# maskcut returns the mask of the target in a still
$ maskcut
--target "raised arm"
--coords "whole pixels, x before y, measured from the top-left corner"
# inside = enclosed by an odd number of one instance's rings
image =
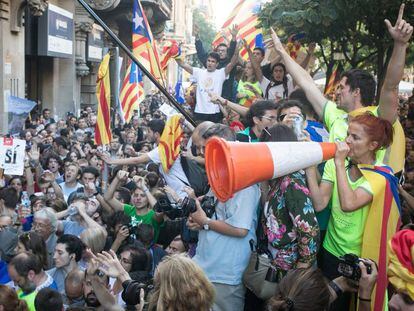
[[[136,157],[113,159],[108,155],[104,154],[100,156],[105,163],[113,165],[133,165],[144,164],[150,161],[149,155],[145,154],[140,154],[140,155]]]
[[[206,66],[207,54],[207,53],[204,48],[199,36],[199,30],[197,25],[194,25],[195,40],[195,44],[197,55],[198,58],[201,64],[203,64],[204,68]]]
[[[398,110],[398,87],[403,75],[406,56],[406,51],[408,44],[413,32],[413,27],[403,19],[404,9],[405,5],[401,4],[397,20],[393,27],[388,19],[384,20],[389,32],[394,41],[393,51],[388,66],[381,92],[379,102],[379,113],[381,117],[386,119],[392,123],[397,119],[398,115],[397,108]]]
[[[240,48],[241,47],[239,43],[234,51],[233,55],[230,62],[225,68],[225,72],[226,76],[229,75],[229,74],[237,63],[238,61],[238,56]]]
[[[192,66],[191,66],[183,61],[182,59],[178,58],[176,59],[175,59],[178,65],[186,71],[191,74],[193,74],[193,70]]]
[[[289,73],[292,77],[295,82],[303,89],[305,93],[307,98],[311,103],[318,116],[322,118],[323,114],[324,107],[327,101],[327,100],[315,84],[312,78],[307,71],[300,66],[296,61],[292,59],[283,46],[280,40],[273,29],[271,29],[272,33],[272,37],[273,43],[275,50],[279,53],[282,58]]]
[[[243,40],[243,44],[248,54],[249,58],[250,61],[253,68],[256,79],[260,82],[262,81],[263,77],[263,73],[261,68],[261,64],[256,61],[253,56],[253,54],[250,48],[250,47],[245,40]]]
[[[224,107],[226,107],[226,106],[232,110],[233,110],[238,113],[242,116],[246,116],[247,112],[248,112],[249,108],[242,106],[236,103],[231,102],[226,99],[223,98],[217,94],[210,93],[209,95],[213,103],[219,104]]]
[[[228,51],[228,55],[233,55],[235,51],[237,45],[237,41],[238,27],[237,25],[233,25],[230,31],[232,37],[229,46]]]
[[[113,180],[104,196],[105,201],[107,201],[110,206],[116,211],[123,211],[123,203],[118,200],[114,198],[114,194],[117,188],[121,181],[126,181],[129,173],[125,171],[121,170],[120,169],[117,174]]]

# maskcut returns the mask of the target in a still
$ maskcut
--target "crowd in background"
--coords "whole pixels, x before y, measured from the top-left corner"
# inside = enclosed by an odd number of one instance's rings
[[[168,101],[159,93],[148,94],[128,123],[123,123],[118,115],[114,118],[111,143],[107,146],[97,146],[94,142],[97,113],[93,107],[85,107],[78,116],[70,113],[63,118],[56,118],[48,108],[32,113],[19,137],[27,142],[23,176],[1,175],[0,188],[0,310],[305,310],[347,309],[352,302],[351,293],[357,291],[360,310],[370,310],[374,286],[385,270],[371,259],[357,260],[360,277],[338,275],[337,266],[343,255],[351,252],[360,258],[363,230],[372,199],[373,190],[354,163],[384,165],[377,153],[389,147],[393,140],[392,123],[400,121],[405,134],[406,154],[404,170],[398,174],[402,186],[398,188],[402,206],[399,228],[411,225],[414,214],[414,94],[409,98],[397,98],[394,84],[401,79],[401,73],[393,61],[405,58],[405,49],[411,37],[412,27],[401,18],[388,30],[394,41],[394,51],[378,104],[380,112],[367,113],[348,119],[349,105],[359,100],[362,106],[375,105],[375,89],[368,85],[375,80],[368,72],[351,70],[344,74],[336,92],[337,106],[323,97],[307,80],[307,71],[315,46],[310,44],[305,58],[299,62],[289,58],[275,33],[265,48],[248,49],[249,61],[238,59],[237,28],[232,28],[230,45],[222,44],[212,53],[205,52],[200,39],[196,40],[198,58],[205,68],[194,68],[178,58],[177,63],[191,74],[192,85],[186,89],[184,106],[198,123],[196,127],[182,120],[181,152],[167,172],[162,166],[159,144],[168,118],[159,108]],[[338,142],[335,158],[316,168],[310,168],[245,188],[225,202],[219,202],[207,183],[204,154],[207,140],[215,135],[229,141],[254,142],[285,141],[332,141],[332,135],[347,143]],[[397,288],[389,305],[391,310],[410,310],[414,305],[413,276],[392,283]],[[249,279],[262,259],[268,262],[264,274],[270,294],[263,294],[261,285]],[[348,215],[359,236],[343,227]],[[338,118],[346,124],[346,129],[335,128]],[[411,229],[396,232],[410,239]],[[268,59],[266,51],[275,51],[276,58]],[[251,165],[254,172],[255,157],[252,153]],[[396,115],[388,118],[383,112]],[[394,113],[387,106],[396,108]]]

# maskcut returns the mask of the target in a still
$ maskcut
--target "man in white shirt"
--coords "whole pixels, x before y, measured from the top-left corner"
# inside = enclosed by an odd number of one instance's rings
[[[230,62],[226,67],[219,69],[217,67],[220,60],[219,54],[215,52],[210,52],[207,57],[206,65],[206,69],[197,68],[193,67],[186,63],[181,59],[176,59],[177,64],[189,73],[192,74],[192,80],[197,82],[196,105],[195,104],[194,118],[199,121],[211,121],[219,124],[222,120],[222,114],[218,105],[212,103],[210,98],[209,93],[221,94],[222,92],[223,82],[227,79],[230,72],[237,63],[240,46],[239,44],[235,50]]]
[[[186,197],[186,194],[183,189],[186,186],[190,184],[182,168],[180,155],[177,158],[168,172],[164,171],[161,164],[159,169],[159,170],[168,185],[177,193],[180,198]],[[102,158],[107,164],[122,165],[135,165],[147,163],[151,161],[158,164],[161,163],[158,147],[157,147],[147,153],[141,154],[137,157],[133,157],[120,159],[112,159],[108,156],[102,156]],[[148,124],[148,129],[147,140],[158,145],[161,136],[165,125],[164,121],[157,119],[153,119]]]
[[[67,202],[68,198],[71,193],[76,191],[79,187],[83,187],[81,186],[83,185],[78,182],[78,178],[80,177],[80,169],[75,163],[71,163],[65,167],[65,171],[64,175],[65,181],[59,184],[59,185],[62,189],[65,201]]]

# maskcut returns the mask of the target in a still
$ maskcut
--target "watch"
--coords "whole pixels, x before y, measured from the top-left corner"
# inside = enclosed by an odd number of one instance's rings
[[[210,228],[209,229],[209,224],[211,220],[210,218],[207,218],[207,220],[203,225],[203,229],[208,231]]]

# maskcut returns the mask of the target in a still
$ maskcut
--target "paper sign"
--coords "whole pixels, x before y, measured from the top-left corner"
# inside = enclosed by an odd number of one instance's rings
[[[159,111],[160,111],[169,118],[170,117],[174,115],[179,114],[179,112],[169,105],[168,104],[164,104],[159,107]]]
[[[11,175],[19,175],[19,176],[23,175],[24,168],[25,148],[26,144],[25,140],[5,138],[0,139],[0,168],[4,169],[4,174]]]

